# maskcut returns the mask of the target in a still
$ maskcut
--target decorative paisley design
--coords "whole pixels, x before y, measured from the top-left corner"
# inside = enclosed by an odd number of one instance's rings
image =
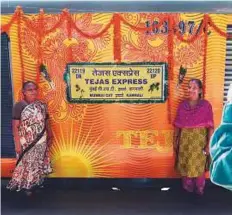
[[[165,62],[167,61],[168,52],[168,48],[167,33],[165,35],[164,33],[152,34],[151,33],[147,34],[146,31],[140,31],[136,32],[130,28],[123,36],[122,43],[123,44],[122,49],[122,54],[123,58],[127,61],[138,61],[139,58],[141,62],[142,61]],[[150,22],[151,24],[155,21],[161,21],[167,19],[168,15],[169,14],[141,13],[139,18],[136,19],[141,22],[137,23],[137,27],[141,27],[142,28],[146,27],[145,22]],[[180,19],[179,15],[172,15],[175,22],[178,22]],[[167,27],[167,22],[160,27],[160,29],[165,30],[164,27],[168,30]],[[126,20],[126,13],[124,16]],[[130,19],[132,19],[129,14]]]
[[[105,26],[104,24],[94,23],[93,22],[93,14],[90,14],[88,13],[83,15],[77,19],[77,18],[74,14],[74,19],[76,26],[84,32],[89,34],[90,35],[94,35],[100,32]],[[96,54],[97,50],[101,50],[103,49],[109,44],[111,35],[107,32],[102,35],[102,36],[95,39],[90,39],[94,45],[95,52],[92,52],[92,54]],[[84,40],[89,40],[83,37],[74,30],[74,32],[73,34],[75,38],[82,38],[82,42]]]
[[[185,67],[193,67],[196,62],[201,59],[202,60],[204,48],[204,39],[205,38],[201,37],[199,39],[190,44],[182,44],[177,47],[175,51],[175,56],[174,58],[176,59],[175,62],[177,66],[183,65]]]
[[[67,48],[63,41],[67,38],[64,32],[60,29],[59,29],[54,33],[50,34],[49,37],[46,37],[43,42],[42,44],[43,56],[43,60],[46,62],[50,62],[52,63],[54,67],[58,67],[60,69],[64,71],[67,61]]]
[[[35,60],[39,59],[38,58],[38,51],[39,47],[38,38],[39,40],[38,34],[30,29],[29,29],[24,25],[22,26],[21,37],[21,42],[24,49],[24,53],[25,51]]]
[[[90,62],[92,58],[93,58],[95,54],[94,55],[94,51],[90,50],[88,47],[89,41],[87,40],[79,39],[78,44],[76,44],[72,46],[73,60],[75,62]]]

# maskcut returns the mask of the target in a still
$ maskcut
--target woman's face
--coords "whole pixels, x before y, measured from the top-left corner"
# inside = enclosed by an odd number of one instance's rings
[[[31,101],[35,101],[37,99],[38,91],[37,86],[32,83],[29,83],[29,85],[28,83],[23,91],[23,95],[24,94],[26,100]]]
[[[197,100],[201,97],[199,96],[202,92],[202,91],[199,87],[197,83],[194,81],[190,81],[188,88],[189,98],[189,99],[195,101],[193,100]]]

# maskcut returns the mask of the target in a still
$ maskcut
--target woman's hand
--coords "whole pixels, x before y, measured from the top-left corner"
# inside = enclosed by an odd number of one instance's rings
[[[179,145],[179,141],[175,141],[177,142],[174,142],[173,147],[174,153],[178,154],[176,153],[178,153]]]
[[[209,151],[210,141],[212,136],[214,132],[214,129],[212,128],[208,128],[207,133],[208,133],[207,136],[207,144],[204,149],[204,150],[206,154],[206,155],[210,155],[210,149]]]
[[[20,142],[19,129],[20,124],[20,120],[13,120],[12,122],[13,128],[13,132],[15,147],[15,151],[18,155],[21,154],[22,150]]]
[[[205,155],[209,155],[210,154],[209,150],[209,146],[206,146],[204,149]]]
[[[21,154],[22,150],[21,145],[20,144],[16,144],[15,146],[15,150],[17,154]]]
[[[174,129],[173,144],[173,150],[177,153],[179,146],[179,138],[181,129],[176,127]]]

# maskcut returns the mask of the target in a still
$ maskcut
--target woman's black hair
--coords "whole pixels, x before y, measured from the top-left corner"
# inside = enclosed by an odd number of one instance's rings
[[[36,86],[37,87],[38,87],[36,83],[32,81],[27,81],[23,83],[23,87],[22,87],[24,91],[26,89],[27,85],[32,84]]]
[[[203,88],[203,85],[201,80],[199,79],[194,78],[190,80],[189,83],[193,81],[198,85],[199,89],[201,89],[202,92]],[[199,98],[202,98],[202,93],[203,92],[199,93]]]

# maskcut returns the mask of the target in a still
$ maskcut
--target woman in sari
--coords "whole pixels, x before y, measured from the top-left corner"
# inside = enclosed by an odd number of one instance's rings
[[[23,91],[24,98],[23,100],[15,104],[13,108],[13,134],[14,138],[16,155],[18,160],[11,179],[7,187],[8,189],[17,191],[24,190],[28,196],[32,194],[32,189],[37,186],[41,186],[46,175],[52,172],[50,164],[50,160],[48,156],[48,151],[51,141],[52,134],[50,129],[48,125],[48,116],[45,104],[37,100],[37,85],[33,82],[29,81],[24,83],[22,93]]]
[[[205,181],[205,176],[207,157],[209,154],[209,144],[210,138],[213,132],[214,125],[212,107],[210,103],[206,100],[202,99],[202,83],[198,78],[190,80],[188,88],[189,98],[185,100],[179,105],[176,117],[174,124],[175,128],[174,137],[174,149],[176,152],[176,167],[182,178],[182,184],[185,191],[192,192],[195,190],[197,194],[201,195],[204,193]]]

